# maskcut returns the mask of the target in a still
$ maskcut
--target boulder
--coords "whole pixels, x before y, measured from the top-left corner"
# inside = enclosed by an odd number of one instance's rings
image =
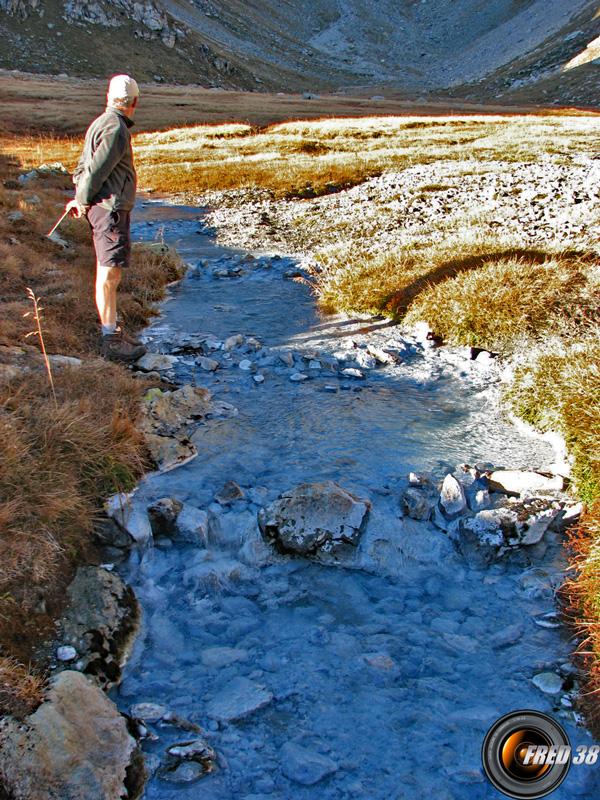
[[[357,545],[367,519],[370,508],[370,501],[355,496],[331,480],[323,483],[304,484],[283,494],[266,509],[261,509],[258,516],[260,529],[267,540],[273,541],[280,551],[309,555],[319,552],[330,553],[344,545]]]
[[[139,608],[132,589],[116,574],[100,567],[88,566],[79,568],[73,580],[67,589],[68,606],[60,622],[59,633],[61,647],[72,646],[78,655],[77,668],[91,676],[105,689],[120,681],[122,662],[138,624]],[[65,666],[59,665],[58,670]]]
[[[14,800],[115,800],[122,797],[136,798],[140,796],[145,778],[143,761],[135,741],[128,731],[125,719],[101,689],[79,672],[64,671],[54,679],[46,700],[35,712],[21,722],[8,718],[0,720],[0,771],[6,792]]]
[[[514,533],[517,519],[516,514],[503,509],[493,509],[480,511],[473,517],[461,519],[459,526],[459,534],[456,540],[457,549],[467,560],[480,567],[487,565],[503,554],[507,539]]]

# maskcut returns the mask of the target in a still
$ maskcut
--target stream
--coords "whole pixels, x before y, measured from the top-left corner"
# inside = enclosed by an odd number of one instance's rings
[[[141,483],[135,498],[144,505],[172,496],[210,513],[211,535],[205,547],[159,539],[118,568],[137,594],[144,617],[121,684],[111,695],[124,712],[137,703],[157,703],[203,727],[203,735],[218,754],[218,768],[196,781],[175,783],[155,773],[146,786],[145,800],[280,800],[424,798],[465,800],[500,797],[483,775],[480,750],[487,729],[502,715],[516,709],[537,709],[557,717],[574,744],[592,744],[591,737],[560,704],[562,696],[545,694],[530,682],[535,673],[567,666],[572,645],[565,629],[540,627],[534,618],[552,610],[565,563],[559,535],[551,532],[523,558],[478,570],[460,557],[444,533],[429,524],[400,519],[399,496],[411,471],[442,477],[461,463],[544,469],[555,460],[550,444],[516,429],[497,412],[496,374],[457,351],[432,348],[380,320],[320,316],[308,285],[291,279],[293,259],[246,253],[216,245],[214,233],[206,228],[203,210],[152,199],[141,204],[134,214],[134,238],[152,241],[158,234],[177,248],[191,268],[163,305],[161,315],[146,332],[149,349],[166,353],[181,334],[255,337],[262,347],[215,353],[220,369],[207,373],[196,364],[194,355],[182,355],[174,367],[175,381],[202,386],[238,409],[237,415],[200,427],[194,440],[200,455],[172,472],[150,474]],[[301,557],[269,555],[255,528],[258,510],[300,483],[331,480],[373,503],[368,528],[353,560],[345,566],[324,565]],[[328,359],[360,350],[365,343],[399,352],[398,363],[366,369],[363,381],[327,370]],[[596,769],[573,766],[555,798],[599,796]],[[157,766],[168,746],[195,738],[173,725],[149,724],[158,738],[143,744],[149,766]],[[241,486],[243,497],[224,505],[214,498],[229,480]],[[277,357],[288,352],[297,353],[294,369]],[[229,719],[226,710],[232,703],[245,711]],[[295,371],[308,375],[307,380],[291,381]]]

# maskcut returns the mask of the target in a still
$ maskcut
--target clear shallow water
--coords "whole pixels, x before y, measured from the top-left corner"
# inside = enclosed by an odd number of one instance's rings
[[[162,542],[123,568],[143,607],[143,627],[115,699],[125,711],[134,702],[158,702],[202,725],[221,759],[221,769],[198,782],[177,787],[155,777],[146,789],[146,799],[311,798],[491,798],[499,796],[481,775],[480,752],[484,734],[497,717],[514,709],[531,708],[553,713],[553,700],[531,685],[531,675],[566,662],[570,647],[562,632],[537,628],[531,617],[551,609],[562,563],[560,544],[550,536],[529,563],[503,565],[481,572],[460,561],[441,532],[404,523],[398,517],[398,496],[408,471],[453,469],[460,462],[488,461],[509,467],[542,467],[553,460],[547,444],[525,437],[497,418],[493,395],[484,376],[469,362],[408,346],[402,365],[372,371],[363,383],[324,373],[299,385],[289,382],[289,371],[279,361],[259,368],[266,380],[259,385],[233,361],[213,375],[202,372],[190,361],[177,366],[177,378],[203,385],[238,408],[239,416],[201,428],[195,439],[201,455],[183,468],[144,480],[137,495],[143,504],[167,495],[215,511],[208,549]],[[281,277],[291,261],[253,263],[241,278],[215,279],[209,269],[190,274],[176,289],[149,334],[155,348],[165,350],[177,332],[256,335],[268,349],[315,349],[320,355],[353,349],[352,340],[405,347],[397,332],[378,323],[318,318],[308,288]],[[257,509],[299,482],[333,479],[373,501],[372,515],[352,570],[327,567],[297,558],[279,558],[270,564],[246,543],[255,537]],[[139,238],[153,238],[158,226],[192,264],[208,257],[211,266],[233,255],[203,234],[200,210],[150,204],[137,215]],[[270,702],[244,719],[226,724],[215,721],[214,703],[239,688],[240,677],[272,695]],[[289,741],[330,759],[337,770],[311,787],[298,783],[281,750]],[[593,796],[598,790],[594,768],[574,767],[555,797]],[[217,515],[213,495],[231,478],[243,487],[246,497]],[[173,728],[154,726],[160,740],[144,749],[159,757],[169,744],[193,738]],[[492,636],[515,625],[514,643],[498,647]],[[573,743],[589,743],[588,734],[562,719]],[[259,361],[261,352],[242,356]]]

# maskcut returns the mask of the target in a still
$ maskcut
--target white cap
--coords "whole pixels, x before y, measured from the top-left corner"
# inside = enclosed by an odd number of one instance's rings
[[[137,82],[131,76],[124,74],[114,76],[110,81],[107,96],[108,104],[117,102],[124,105],[130,104],[140,94]]]

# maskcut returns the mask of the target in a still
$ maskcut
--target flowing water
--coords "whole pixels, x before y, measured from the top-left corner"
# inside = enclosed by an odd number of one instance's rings
[[[221,340],[235,333],[259,338],[264,348],[224,358],[215,374],[202,371],[191,356],[183,356],[175,367],[176,380],[206,387],[238,409],[237,416],[203,425],[194,438],[200,456],[181,468],[143,480],[136,496],[143,505],[169,495],[211,513],[211,536],[205,547],[160,540],[143,554],[135,553],[121,571],[134,588],[143,609],[142,628],[115,699],[124,711],[137,702],[157,702],[200,725],[220,758],[217,770],[195,782],[174,784],[155,774],[145,790],[147,800],[229,800],[351,798],[375,800],[430,797],[480,800],[499,796],[482,774],[480,751],[485,732],[498,717],[514,709],[534,708],[557,716],[575,744],[590,744],[589,734],[560,711],[560,696],[545,695],[530,682],[535,673],[565,667],[571,647],[564,631],[539,627],[533,617],[551,610],[564,562],[558,535],[550,533],[522,559],[479,570],[463,561],[441,530],[399,519],[399,495],[410,471],[444,473],[461,462],[542,468],[554,460],[549,444],[517,431],[498,415],[491,373],[455,352],[428,349],[380,321],[319,317],[307,285],[285,278],[294,261],[265,257],[243,262],[240,277],[214,277],[213,269],[239,263],[242,254],[216,245],[200,210],[152,201],[137,211],[134,233],[140,239],[154,239],[157,229],[192,267],[164,305],[162,317],[147,331],[152,348],[166,353],[180,333],[211,333]],[[327,566],[297,557],[270,556],[256,531],[256,512],[284,491],[300,483],[331,479],[373,503],[369,524],[355,558],[345,567]],[[399,351],[401,363],[370,370],[365,381],[341,378],[325,368],[330,354],[355,353],[366,341]],[[597,795],[597,770],[573,766],[556,798]],[[143,744],[150,764],[157,763],[169,745],[194,738],[173,726],[152,725],[159,741]],[[313,352],[322,369],[301,369],[311,378],[295,384],[277,352]],[[215,495],[229,479],[242,486],[244,497],[225,507],[215,503]],[[223,708],[232,701],[249,710],[241,719],[225,722]],[[250,371],[239,367],[240,358],[256,364]]]

